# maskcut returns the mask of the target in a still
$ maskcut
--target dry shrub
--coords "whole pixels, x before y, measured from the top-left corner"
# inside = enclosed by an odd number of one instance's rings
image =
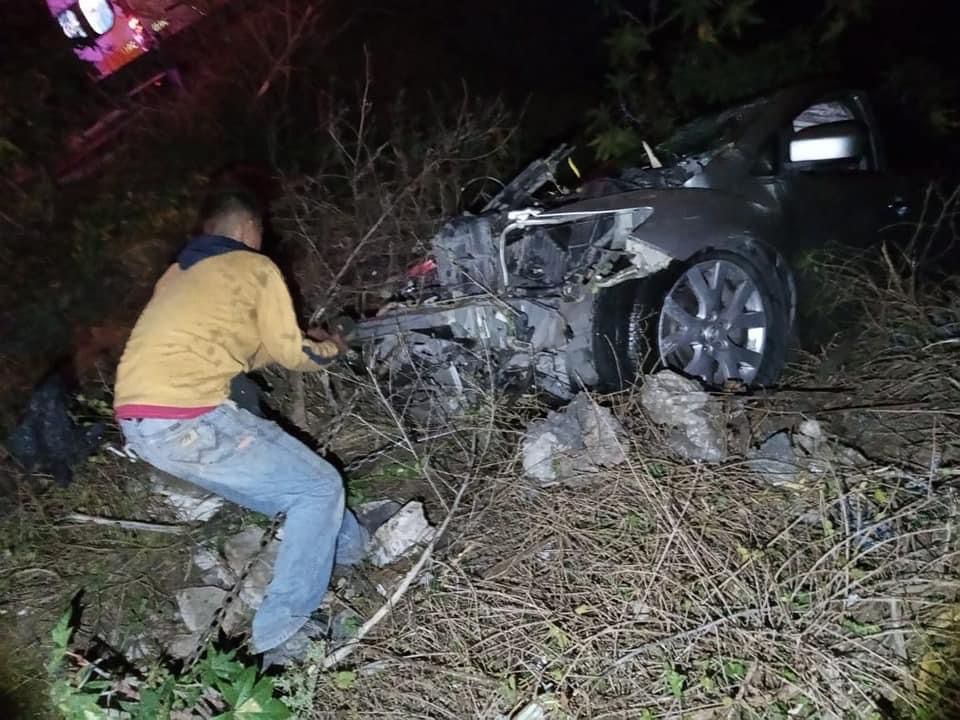
[[[960,283],[957,276],[943,273],[942,262],[953,250],[953,225],[960,192],[945,195],[936,203],[937,211],[917,225],[913,240],[903,248],[888,243],[859,254],[829,250],[814,258],[811,264],[823,292],[816,295],[824,313],[844,318],[848,323],[817,357],[805,357],[793,370],[791,381],[843,390],[820,408],[836,433],[877,460],[888,459],[926,469],[932,474],[960,460],[960,438],[954,430],[960,411],[960,368],[957,361],[960,344]]]
[[[796,492],[760,487],[742,466],[702,467],[674,463],[642,422],[629,438],[629,466],[582,478],[580,486],[538,490],[521,478],[515,432],[526,420],[493,403],[454,430],[454,436],[428,446],[429,470],[442,504],[464,481],[471,484],[450,530],[450,541],[427,581],[411,592],[351,659],[350,671],[319,682],[315,717],[359,715],[438,718],[507,717],[538,697],[554,718],[723,717],[867,717],[883,705],[916,708],[939,684],[917,666],[935,667],[930,650],[955,639],[953,622],[958,574],[953,491],[930,492],[925,478],[886,467],[832,468],[819,483]],[[632,399],[614,399],[622,416],[642,416]]]
[[[363,311],[382,302],[392,291],[411,261],[425,253],[430,238],[442,220],[457,212],[461,202],[461,187],[473,177],[500,176],[500,171],[518,164],[510,155],[514,133],[510,116],[500,102],[471,98],[466,92],[458,105],[436,100],[427,108],[410,109],[401,99],[384,112],[375,113],[368,98],[369,80],[356,109],[329,100],[330,110],[323,128],[323,158],[319,172],[286,180],[285,194],[272,213],[285,250],[296,257],[295,272],[304,302],[318,316],[333,308],[350,307]]]

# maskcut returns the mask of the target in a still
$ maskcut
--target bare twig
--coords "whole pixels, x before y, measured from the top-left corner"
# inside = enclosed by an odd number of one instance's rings
[[[184,534],[190,529],[186,526],[117,519],[89,515],[81,513],[72,513],[62,518],[66,522],[77,524],[90,524],[113,527],[127,530],[159,533],[164,534]]]

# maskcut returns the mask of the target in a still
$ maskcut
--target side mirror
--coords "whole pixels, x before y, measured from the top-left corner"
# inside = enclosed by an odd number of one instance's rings
[[[866,133],[860,122],[847,120],[816,125],[801,130],[794,134],[789,144],[789,162],[799,164],[858,159],[866,154]]]

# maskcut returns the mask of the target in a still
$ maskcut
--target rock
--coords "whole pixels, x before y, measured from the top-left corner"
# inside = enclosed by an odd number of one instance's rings
[[[201,632],[182,634],[174,636],[167,646],[166,651],[168,655],[175,659],[184,659],[191,655],[200,639]]]
[[[176,599],[180,615],[187,629],[193,633],[202,632],[207,629],[212,621],[217,610],[222,607],[228,594],[225,590],[219,588],[203,586],[186,588],[177,592]],[[223,622],[222,627],[225,633],[230,634],[237,628],[242,618],[235,605],[228,610]]]
[[[156,656],[153,646],[158,634],[155,632],[157,628],[151,624],[149,633],[145,630],[131,634],[128,628],[116,626],[106,632],[106,639],[110,646],[117,649],[119,655],[129,662],[134,664]]]
[[[157,470],[152,470],[150,476],[152,491],[163,498],[165,503],[171,508],[176,518],[182,522],[201,522],[209,520],[223,507],[224,500],[220,497],[189,483]]]
[[[867,459],[856,449],[837,442],[830,442],[818,421],[809,418],[801,423],[794,436],[794,441],[810,458],[810,471],[816,473],[828,472],[833,464],[849,467],[859,467],[868,463]]]
[[[800,423],[795,434],[795,439],[797,443],[808,454],[816,454],[826,441],[826,437],[822,428],[819,422],[813,419],[807,419]]]
[[[746,464],[751,470],[761,475],[765,481],[775,486],[794,483],[797,479],[798,473],[798,460],[788,431],[780,431],[767,438],[756,450]]]
[[[604,467],[611,467],[625,462],[626,458],[623,446],[623,428],[609,410],[594,403],[588,394],[580,393],[561,411],[548,413],[547,417],[531,424],[524,435],[521,451],[525,475],[544,486],[569,480],[584,473],[593,473]]]
[[[775,433],[766,439],[750,456],[748,467],[759,475],[767,482],[775,486],[792,484],[825,474],[838,466],[849,468],[859,467],[867,463],[866,458],[856,450],[842,444],[830,442],[818,421],[808,419],[803,421],[793,433],[786,430]]]
[[[545,484],[569,475],[572,469],[569,463],[564,460],[564,455],[574,448],[561,440],[556,434],[548,430],[531,428],[524,439],[522,448],[524,472],[526,476]]]
[[[203,580],[208,585],[183,589],[175,595],[180,617],[189,632],[176,636],[168,643],[167,652],[174,657],[184,657],[192,651],[197,639],[209,626],[215,614],[223,605],[230,591],[251,559],[256,556],[236,599],[228,609],[221,626],[226,635],[232,635],[247,624],[262,601],[272,576],[272,571],[279,544],[275,539],[260,553],[260,545],[265,531],[256,527],[249,527],[225,540],[223,556],[208,547],[198,547],[193,553],[193,563],[201,571]]]
[[[200,546],[195,550],[192,558],[195,566],[202,573],[201,577],[205,583],[226,589],[231,588],[236,581],[237,576],[227,565],[225,561],[219,554],[208,548]]]
[[[129,640],[120,647],[120,652],[128,662],[135,663],[151,658],[155,656],[150,640],[145,633]]]
[[[391,499],[382,499],[367,502],[360,505],[354,511],[358,523],[373,536],[378,529],[402,508],[402,504]]]
[[[224,553],[228,567],[237,578],[241,575],[250,559],[257,556],[244,581],[239,594],[239,600],[252,610],[256,610],[261,604],[273,574],[273,568],[279,548],[279,541],[273,539],[261,553],[260,546],[266,530],[256,527],[249,527],[224,541]]]
[[[411,501],[405,505],[392,517],[377,529],[373,536],[369,553],[370,561],[378,567],[383,567],[397,561],[418,544],[430,542],[436,530],[425,519],[422,502]]]
[[[722,462],[727,454],[724,414],[722,404],[704,391],[699,383],[669,370],[664,370],[645,378],[641,391],[641,403],[651,420],[670,429],[668,439],[671,449],[682,458],[693,461]]]
[[[626,456],[623,444],[624,434],[622,426],[609,409],[598,405],[585,393],[580,393],[567,408],[576,414],[585,447],[588,464],[600,467],[610,467],[625,463]]]

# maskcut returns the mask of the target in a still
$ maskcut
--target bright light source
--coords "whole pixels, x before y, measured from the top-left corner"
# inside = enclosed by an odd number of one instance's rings
[[[101,35],[107,32],[113,27],[115,19],[114,12],[109,0],[79,0],[79,7],[90,26],[96,35]]]
[[[790,161],[795,162],[811,162],[850,159],[857,157],[858,153],[856,138],[848,136],[837,136],[833,137],[815,138],[793,140],[790,144]]]
[[[75,13],[68,9],[59,14],[57,18],[61,28],[66,37],[73,39],[82,39],[88,37]]]

